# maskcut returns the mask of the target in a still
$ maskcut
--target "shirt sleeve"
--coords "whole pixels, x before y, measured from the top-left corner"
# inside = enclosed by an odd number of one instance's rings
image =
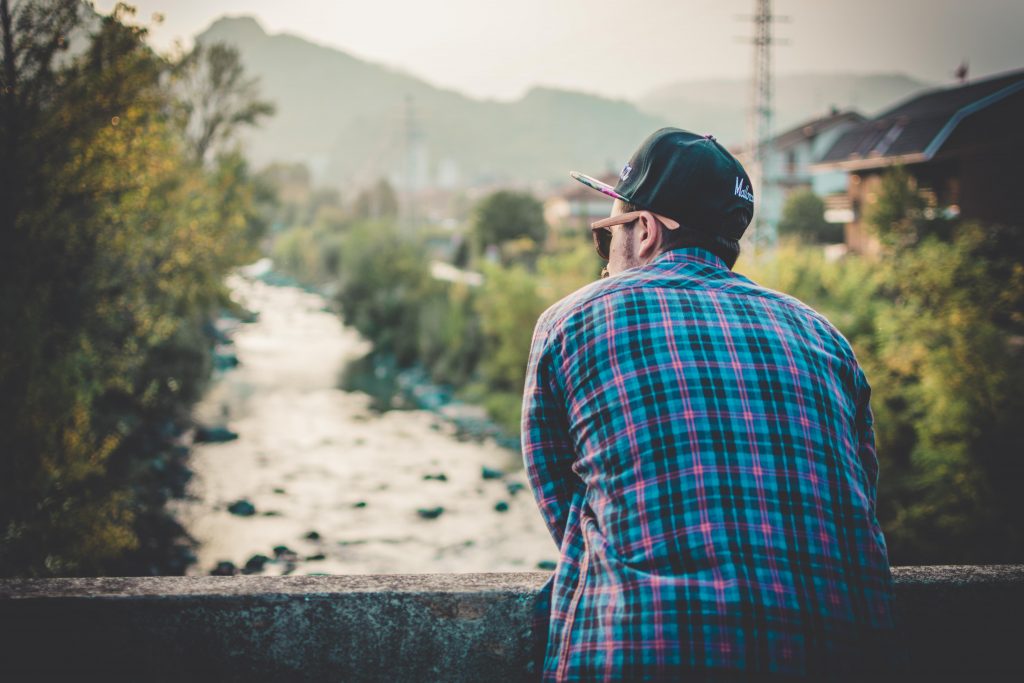
[[[871,389],[862,371],[858,369],[856,374],[858,390],[856,418],[856,427],[858,442],[858,458],[865,473],[869,488],[871,507],[874,511],[876,501],[878,476],[879,470],[875,442],[875,436],[873,426],[873,412],[870,405]]]
[[[565,406],[557,389],[552,362],[548,352],[542,323],[538,323],[533,340],[525,383],[521,423],[522,447],[525,467],[531,488],[543,518],[557,546],[561,546],[573,497],[582,482],[572,469],[575,455],[568,429]]]

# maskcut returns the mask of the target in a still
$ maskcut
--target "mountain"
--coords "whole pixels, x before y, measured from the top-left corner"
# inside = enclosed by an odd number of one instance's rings
[[[258,165],[272,161],[301,161],[309,164],[319,182],[335,186],[364,187],[383,175],[401,181],[413,166],[418,187],[505,182],[564,182],[570,169],[599,173],[618,167],[645,135],[665,124],[658,116],[643,112],[629,102],[580,93],[536,87],[515,102],[476,100],[451,90],[437,88],[409,74],[286,34],[269,35],[252,17],[226,17],[218,20],[196,38],[201,43],[224,42],[236,46],[248,73],[259,78],[262,96],[276,103],[278,113],[246,137],[247,154]]]
[[[848,73],[830,74],[799,74],[779,76],[775,78],[773,104],[774,113],[773,130],[780,132],[827,112],[832,106],[842,109],[853,108],[866,115],[872,115],[921,90],[934,85],[899,74],[880,74],[868,75]],[[703,133],[713,133],[727,145],[739,144],[745,140],[750,94],[750,83],[744,79],[677,82],[653,90],[639,99],[638,106],[644,111],[667,120],[673,125]]]
[[[536,87],[512,103],[472,98],[452,90],[438,88],[410,74],[287,34],[268,34],[254,18],[243,16],[220,18],[196,38],[200,42],[224,42],[238,47],[248,73],[259,78],[263,97],[276,103],[277,114],[246,136],[247,153],[257,166],[273,161],[300,161],[309,165],[318,183],[352,189],[364,187],[384,176],[401,185],[412,172],[417,188],[472,186],[482,183],[565,183],[569,169],[595,174],[617,170],[643,137],[665,124],[714,134],[726,144],[739,144],[745,139],[749,85],[744,79],[676,82],[651,91],[635,103],[571,91]],[[779,132],[826,112],[832,106],[873,114],[930,85],[900,74],[845,74],[789,74],[776,78],[774,130]]]

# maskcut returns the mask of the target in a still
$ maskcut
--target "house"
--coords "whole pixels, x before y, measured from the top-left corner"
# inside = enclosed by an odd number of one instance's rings
[[[845,214],[845,241],[849,249],[863,253],[876,253],[880,247],[863,219],[877,198],[884,172],[895,164],[905,166],[917,188],[933,210],[985,222],[1024,223],[1024,204],[1018,194],[1024,186],[1024,68],[955,87],[928,90],[846,131],[812,169],[819,172],[842,171],[850,174],[844,204],[828,206],[834,213]]]
[[[769,234],[776,234],[786,200],[793,191],[800,189],[810,189],[822,197],[844,192],[847,185],[847,175],[844,171],[830,170],[815,172],[813,167],[843,134],[866,120],[862,115],[854,111],[840,111],[834,108],[828,114],[802,123],[774,137],[765,152],[761,196],[757,211],[760,224],[766,227]]]

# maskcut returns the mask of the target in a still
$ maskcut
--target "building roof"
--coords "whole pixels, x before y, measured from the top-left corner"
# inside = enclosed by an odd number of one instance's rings
[[[1015,93],[1024,92],[1024,68],[957,87],[928,90],[905,101],[844,133],[824,156],[817,165],[851,170],[881,167],[897,163],[913,163],[930,160],[938,151],[963,119]]]
[[[830,114],[806,121],[772,138],[772,144],[776,149],[783,150],[788,148],[805,140],[810,139],[825,131],[843,123],[861,123],[866,121],[865,117],[853,110],[841,111],[833,109]]]

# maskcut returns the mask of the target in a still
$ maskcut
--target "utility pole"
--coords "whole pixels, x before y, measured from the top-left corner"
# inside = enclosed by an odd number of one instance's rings
[[[756,0],[756,10],[752,20],[755,28],[753,40],[754,54],[747,136],[747,148],[748,170],[754,190],[755,200],[755,212],[747,241],[755,252],[760,248],[769,248],[775,244],[776,238],[774,226],[763,221],[759,208],[766,195],[765,188],[772,180],[768,175],[766,164],[772,132],[773,102],[772,45],[778,42],[773,36],[773,22],[787,20],[772,13],[770,0]]]

